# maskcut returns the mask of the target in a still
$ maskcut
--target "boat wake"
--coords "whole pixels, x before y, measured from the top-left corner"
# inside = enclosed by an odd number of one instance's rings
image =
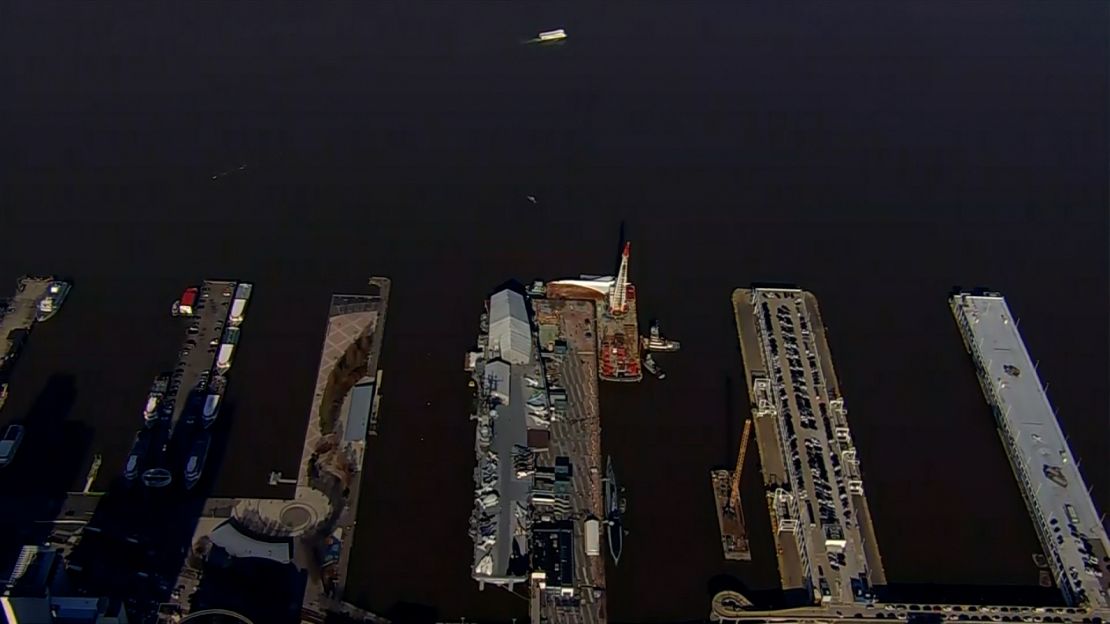
[[[247,164],[242,164],[238,166],[238,167],[220,172],[211,176],[211,180],[217,180],[239,172],[243,171],[247,168]]]

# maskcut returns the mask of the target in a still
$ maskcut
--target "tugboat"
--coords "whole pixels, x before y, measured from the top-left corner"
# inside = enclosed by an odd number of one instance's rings
[[[659,367],[650,353],[644,357],[644,368],[652,375],[661,380],[666,378],[666,373]]]
[[[642,343],[645,349],[649,351],[660,352],[674,352],[680,350],[681,345],[679,341],[671,340],[665,338],[661,335],[659,322],[657,320],[652,322],[650,328],[649,337],[642,339]]]
[[[236,288],[230,311],[228,317],[228,325],[234,327],[240,325],[244,318],[245,314],[245,309],[249,300],[253,287],[251,283],[239,283]]]
[[[158,449],[165,438],[164,430],[159,429],[151,430],[141,429],[135,436],[135,440],[131,444],[131,451],[128,455],[128,462],[123,464],[123,478],[133,482],[142,472],[143,466],[147,461],[147,456],[152,446]]]
[[[124,476],[128,481],[132,481],[138,476],[150,442],[150,434],[144,431],[140,431],[136,436],[126,462],[124,472]]]
[[[202,411],[202,423],[204,428],[208,428],[217,418],[219,411],[223,393],[226,386],[226,378],[222,375],[214,375],[208,385],[208,393],[206,397]]]
[[[625,506],[621,491],[617,483],[611,455],[607,460],[607,465],[605,483],[605,498],[607,535],[610,552],[615,565],[619,563],[619,559],[622,553],[624,532],[621,519]]]
[[[232,360],[239,335],[240,330],[236,327],[230,327],[226,329],[217,354],[215,371],[219,374],[224,374],[231,368]]]
[[[169,382],[169,378],[166,374],[156,377],[149,392],[147,401],[144,407],[143,415],[144,419],[144,426],[148,428],[153,426],[159,419],[159,407],[165,395]]]
[[[37,303],[36,322],[45,322],[54,316],[61,307],[69,293],[71,286],[69,283],[62,281],[52,281],[49,285],[45,294],[41,297]]]
[[[209,449],[211,438],[208,432],[200,432],[193,444],[185,465],[184,474],[185,487],[190,490],[198,481],[203,472],[205,462]]]

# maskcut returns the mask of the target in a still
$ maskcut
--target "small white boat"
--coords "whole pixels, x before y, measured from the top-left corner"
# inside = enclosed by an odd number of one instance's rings
[[[552,41],[561,40],[567,38],[566,30],[560,29],[548,31],[539,33],[538,38],[541,41]]]

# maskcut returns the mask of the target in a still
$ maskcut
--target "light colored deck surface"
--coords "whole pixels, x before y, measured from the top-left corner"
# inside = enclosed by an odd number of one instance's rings
[[[949,301],[958,325],[977,368],[982,388],[995,413],[1000,435],[1059,586],[1071,605],[1089,604],[1102,608],[1110,607],[1110,541],[1058,421],[1044,391],[1035,366],[1018,331],[1015,319],[1003,296],[960,294]]]
[[[853,579],[864,578],[872,585],[886,580],[877,548],[870,543],[874,535],[867,506],[859,504],[864,495],[857,460],[815,298],[807,292],[791,289],[740,289],[733,298],[749,386],[766,484],[779,490],[770,500],[780,556],[780,574],[785,588],[799,577],[786,553],[796,549],[801,572],[810,587],[830,602],[844,604],[860,600],[863,588],[853,586]],[[783,530],[792,524],[796,520],[798,548],[786,547]]]

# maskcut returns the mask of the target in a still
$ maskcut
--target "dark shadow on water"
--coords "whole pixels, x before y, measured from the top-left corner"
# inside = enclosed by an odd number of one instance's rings
[[[776,609],[803,604],[805,600],[804,591],[801,596],[796,592],[784,592],[779,589],[758,590],[749,588],[746,584],[736,577],[728,574],[723,574],[711,577],[706,586],[706,607],[717,593],[724,591],[734,591],[740,593],[753,603],[753,608],[764,609]]]
[[[308,576],[291,564],[280,564],[264,559],[237,559],[229,557],[219,549],[215,549],[205,565],[201,584],[193,597],[192,608],[196,610],[225,609],[240,613],[254,621],[276,624],[294,624],[300,621],[301,602]]]
[[[525,293],[525,285],[517,279],[511,279],[498,285],[487,293],[486,299],[488,300],[490,296],[504,290],[508,289],[521,294]]]
[[[742,426],[737,418],[735,400],[735,390],[732,377],[725,372],[723,374],[724,379],[723,388],[724,395],[723,400],[723,415],[725,420],[724,429],[727,433],[724,439],[724,456],[720,468],[731,470],[735,469],[735,450],[742,430]]]
[[[383,615],[391,621],[396,622],[411,622],[415,624],[419,624],[426,623],[430,624],[436,622],[438,613],[436,608],[430,606],[408,602],[398,602],[389,608]]]
[[[169,601],[192,545],[192,537],[217,474],[224,462],[230,425],[235,413],[235,403],[229,403],[221,409],[218,420],[211,427],[212,440],[202,477],[192,489],[186,489],[182,482],[181,465],[173,466],[174,482],[162,489],[145,488],[139,481],[129,482],[120,475],[113,478],[70,561],[79,569],[73,576],[80,589],[94,595],[125,598],[131,616],[140,617],[154,611],[159,603]],[[227,570],[240,570],[221,563],[211,580],[228,579]],[[258,577],[273,580],[272,572],[251,570],[244,578]],[[220,595],[209,592],[203,596]]]
[[[237,405],[235,400],[227,397],[225,392],[226,402],[221,405],[217,420],[210,427],[212,439],[211,445],[202,476],[192,491],[197,492],[203,492],[205,497],[212,496],[211,491],[215,484],[216,477],[220,474],[226,461],[229,442],[229,436],[235,417]]]
[[[52,528],[50,521],[61,515],[66,499],[67,490],[84,468],[83,459],[92,439],[92,430],[80,423],[67,420],[77,397],[74,375],[69,374],[54,374],[49,379],[24,416],[13,421],[25,426],[24,437],[13,462],[0,470],[0,529],[0,570],[7,572],[23,545],[46,542]]]

